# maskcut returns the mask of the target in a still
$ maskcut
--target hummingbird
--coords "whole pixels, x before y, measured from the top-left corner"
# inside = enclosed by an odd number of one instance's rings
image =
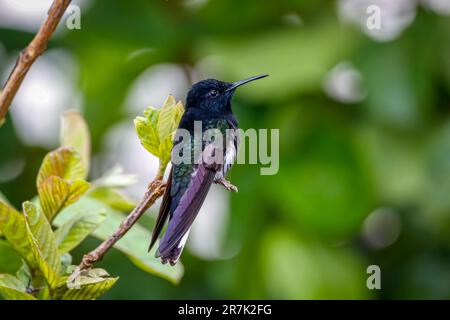
[[[171,158],[172,165],[149,247],[149,252],[155,244],[168,219],[168,225],[164,234],[161,239],[155,256],[165,265],[168,261],[172,266],[177,263],[185,245],[192,225],[213,183],[220,185],[232,192],[238,192],[238,188],[225,178],[236,159],[239,146],[239,135],[234,132],[238,127],[238,121],[233,113],[231,104],[232,98],[237,88],[252,81],[264,78],[269,76],[265,74],[230,83],[213,79],[208,79],[195,83],[187,94],[185,111],[181,119],[175,135]],[[223,137],[222,150],[217,150],[221,146],[205,141],[195,141],[194,127],[195,122],[201,123],[202,133],[209,129],[217,130]],[[194,156],[186,157],[192,161],[174,161],[174,150],[179,148],[181,144],[191,152],[194,148],[196,143],[200,143],[202,150],[200,161],[194,161]],[[191,138],[183,140],[179,134],[182,130],[189,133]],[[224,158],[219,161],[211,161],[216,154]]]

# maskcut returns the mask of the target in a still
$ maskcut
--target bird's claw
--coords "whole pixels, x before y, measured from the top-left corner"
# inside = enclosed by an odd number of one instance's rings
[[[221,185],[226,189],[229,191],[234,192],[238,192],[238,188],[230,182],[224,179],[220,179],[214,182],[217,184],[219,184]]]

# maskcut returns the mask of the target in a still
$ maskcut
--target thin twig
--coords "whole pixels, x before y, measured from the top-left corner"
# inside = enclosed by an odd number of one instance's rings
[[[2,93],[0,93],[0,122],[4,119],[13,99],[16,94],[28,71],[40,55],[46,50],[47,44],[61,19],[71,0],[55,0],[48,12],[48,16],[41,26],[38,32],[28,46],[21,52],[13,69],[9,77],[4,86]]]
[[[74,280],[80,275],[83,270],[91,268],[96,262],[101,261],[104,256],[114,245],[118,240],[122,238],[144,213],[158,198],[162,196],[165,190],[165,183],[159,177],[151,182],[146,193],[143,198],[133,210],[120,225],[116,231],[107,239],[103,242],[94,250],[84,256],[80,264],[72,274],[69,281]]]

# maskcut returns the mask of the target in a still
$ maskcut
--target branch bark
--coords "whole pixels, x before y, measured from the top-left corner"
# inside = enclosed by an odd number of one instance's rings
[[[54,0],[54,1],[48,12],[48,16],[31,42],[20,54],[10,75],[4,86],[3,90],[0,94],[0,124],[4,118],[9,108],[28,71],[37,59],[46,49],[48,42],[60,21],[65,11],[71,2],[71,0]]]
[[[84,256],[80,264],[72,274],[69,279],[69,282],[76,280],[83,270],[91,268],[95,263],[102,260],[105,255],[114,245],[117,241],[123,237],[145,212],[158,198],[162,196],[165,190],[166,184],[162,181],[162,177],[156,177],[150,184],[143,198],[133,210],[120,225],[116,231],[107,239],[103,242],[94,250]]]

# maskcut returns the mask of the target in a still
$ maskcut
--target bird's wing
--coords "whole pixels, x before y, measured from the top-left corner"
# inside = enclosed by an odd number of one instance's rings
[[[221,164],[212,163],[212,155],[215,153],[213,144],[206,146],[203,152],[203,160],[198,166],[191,178],[187,188],[180,200],[179,204],[174,211],[168,227],[160,243],[157,256],[163,256],[170,254],[171,250],[175,248],[180,242],[183,237],[190,228],[200,209],[213,182],[216,172],[219,168]]]
[[[169,215],[170,211],[172,197],[171,196],[171,190],[173,170],[173,167],[172,167],[168,178],[166,187],[162,202],[160,208],[159,212],[153,232],[151,240],[148,251],[150,251],[156,242],[157,239],[162,230],[167,219]]]

